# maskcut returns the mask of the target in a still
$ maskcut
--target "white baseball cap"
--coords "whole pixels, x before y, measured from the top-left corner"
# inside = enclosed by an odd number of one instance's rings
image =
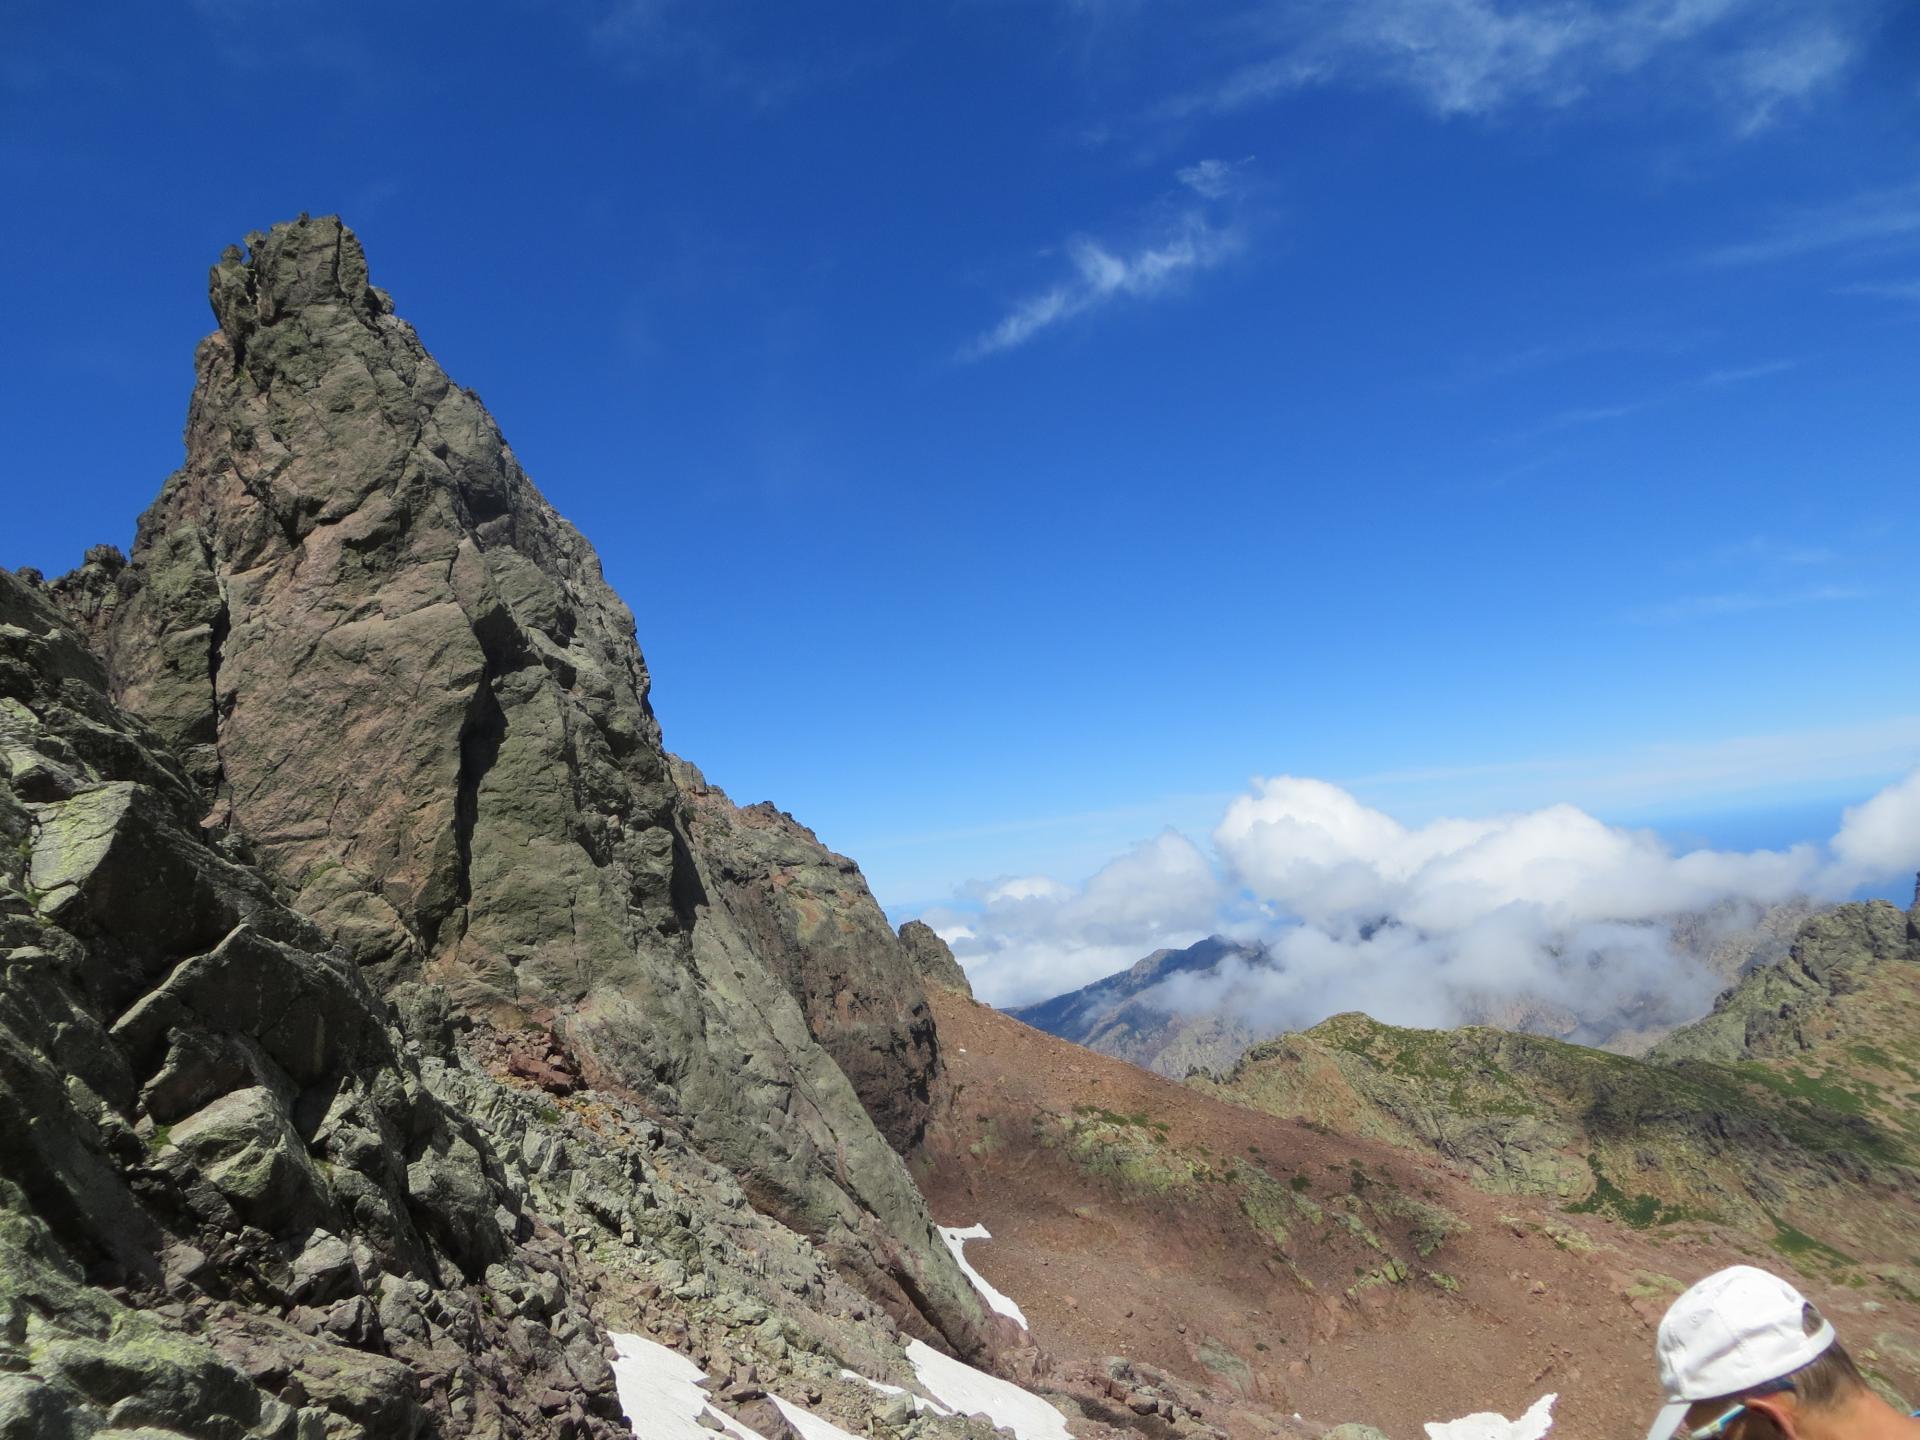
[[[1659,1325],[1657,1351],[1666,1403],[1648,1432],[1647,1440],[1668,1440],[1689,1407],[1701,1401],[1751,1390],[1796,1371],[1824,1352],[1836,1339],[1832,1324],[1822,1319],[1816,1332],[1806,1333],[1803,1320],[1808,1303],[1798,1290],[1775,1275],[1743,1264],[1724,1269],[1696,1283],[1673,1303]]]

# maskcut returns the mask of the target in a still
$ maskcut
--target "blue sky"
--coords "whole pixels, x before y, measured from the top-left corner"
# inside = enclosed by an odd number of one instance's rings
[[[743,802],[772,797],[859,861],[899,915],[1008,874],[1078,880],[1166,825],[1203,840],[1255,775],[1324,777],[1409,823],[1566,801],[1691,842],[1747,847],[1813,837],[1920,758],[1913,483],[1920,446],[1920,11],[1874,0],[1337,0],[770,6],[679,0],[400,6],[272,0],[100,8],[14,0],[0,20],[0,176],[8,337],[0,367],[9,474],[0,563],[64,570],[96,539],[121,542],[177,457],[208,264],[245,232],[302,211],[342,213],[364,238],[375,275],[453,375],[482,394],[541,488],[593,539],[637,617],[668,739]]]

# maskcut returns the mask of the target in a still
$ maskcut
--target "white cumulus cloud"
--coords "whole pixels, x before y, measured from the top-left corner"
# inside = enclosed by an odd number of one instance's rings
[[[1920,870],[1920,769],[1901,782],[1883,790],[1861,805],[1847,810],[1831,845],[1844,877],[1860,884]]]
[[[1335,931],[1392,919],[1433,932],[1459,931],[1507,907],[1526,907],[1556,925],[1598,920],[1641,920],[1705,907],[1733,895],[1773,903],[1807,888],[1822,864],[1814,847],[1744,853],[1699,851],[1677,856],[1652,832],[1609,826],[1571,805],[1480,819],[1445,819],[1410,828],[1325,781],[1284,776],[1257,781],[1254,792],[1233,802],[1215,834],[1216,845],[1231,874],[1278,911]]]
[[[1220,879],[1206,856],[1187,838],[1169,829],[1114,859],[1082,884],[1073,887],[1042,876],[1012,878],[974,887],[971,909],[937,907],[922,917],[950,944],[979,996],[998,1005],[1020,1005],[1077,987],[1126,966],[1157,948],[1186,946],[1204,937],[1215,922],[1223,897]]]
[[[1032,1003],[1122,969],[1157,948],[1182,946],[1216,930],[1265,946],[1271,965],[1228,961],[1213,974],[1176,976],[1152,992],[1159,1004],[1177,1012],[1229,1012],[1258,1029],[1298,1028],[1349,1008],[1404,1024],[1449,1025],[1484,1019],[1545,1025],[1582,1039],[1681,1022],[1704,1012],[1722,981],[1673,939],[1675,919],[1692,915],[1696,942],[1751,925],[1767,907],[1804,896],[1832,900],[1920,869],[1920,770],[1845,812],[1831,841],[1770,851],[1676,850],[1652,831],[1609,825],[1571,804],[1409,825],[1323,780],[1290,776],[1261,779],[1229,805],[1212,836],[1213,856],[1173,830],[1140,845],[1077,886],[1033,876],[975,887],[971,905],[927,916],[951,943],[982,997],[1002,1006]]]
[[[1392,1022],[1434,1025],[1550,1011],[1579,1036],[1684,1020],[1705,1009],[1719,982],[1696,959],[1675,949],[1667,922],[1682,914],[1708,911],[1729,927],[1751,920],[1762,907],[1831,887],[1834,873],[1818,846],[1804,845],[1781,851],[1676,853],[1651,831],[1611,826],[1568,804],[1478,819],[1446,819],[1409,827],[1325,781],[1278,776],[1232,803],[1214,838],[1227,873],[1267,907],[1275,923],[1268,942],[1275,965],[1182,980],[1161,993],[1168,1007],[1186,1012],[1231,1007],[1267,1029],[1305,1025],[1343,1009],[1361,1009]]]

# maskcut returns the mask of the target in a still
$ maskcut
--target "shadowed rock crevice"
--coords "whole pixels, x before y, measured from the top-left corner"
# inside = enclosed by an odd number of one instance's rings
[[[207,667],[210,693],[211,734],[206,739],[217,747],[219,725],[225,709],[220,688],[220,674],[223,661],[223,648],[231,629],[231,613],[223,595],[209,623]]]
[[[507,732],[507,720],[494,691],[491,661],[482,675],[458,741],[460,756],[453,817],[453,832],[457,866],[452,899],[462,909],[472,900],[473,833],[478,819],[480,787],[497,760]],[[435,946],[446,912],[423,914],[423,941],[430,950]]]

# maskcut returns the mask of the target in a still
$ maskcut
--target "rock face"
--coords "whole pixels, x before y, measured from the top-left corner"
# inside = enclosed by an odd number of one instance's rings
[[[810,1032],[836,1060],[883,1134],[902,1152],[917,1143],[928,1120],[929,1086],[939,1069],[935,1029],[916,967],[869,891],[854,861],[826,849],[809,829],[768,803],[738,808],[691,765],[675,758],[672,775],[685,804],[689,835],[705,893],[727,910],[754,950],[802,1002]]]
[[[972,996],[970,982],[947,943],[929,926],[918,920],[911,920],[901,926],[898,934],[901,945],[909,961],[924,982]]]
[[[1665,1060],[1701,1059],[1729,1061],[1787,1055],[1810,1047],[1839,998],[1860,991],[1875,972],[1892,962],[1920,958],[1920,896],[1913,911],[1904,913],[1886,902],[1849,905],[1810,917],[1800,929],[1784,959],[1749,971],[1717,999],[1712,1014],[1667,1036],[1649,1051],[1649,1058]]]
[[[436,1099],[364,977],[305,919],[283,906],[237,851],[202,839],[197,796],[158,736],[110,704],[104,670],[38,592],[0,570],[0,1091],[0,1424],[7,1435],[82,1436],[109,1422],[124,1432],[272,1437],[410,1437],[449,1423],[466,1433],[514,1437],[552,1429],[533,1397],[551,1393],[573,1434],[609,1440],[622,1429],[598,1328],[562,1268],[556,1234],[527,1213],[472,1124]],[[546,1290],[549,1324],[532,1331],[488,1302],[489,1289],[519,1284]]]
[[[885,1396],[842,1371],[911,1384],[899,1329],[807,1239],[754,1210],[734,1173],[704,1158],[684,1132],[570,1073],[521,1064],[533,1042],[462,1020],[432,986],[398,987],[405,1028],[346,953],[278,900],[237,837],[202,833],[200,797],[161,738],[106,698],[104,668],[54,612],[55,591],[0,573],[0,1436],[351,1440],[452,1436],[481,1440],[609,1440],[626,1434],[608,1364],[607,1324],[642,1330],[690,1354],[717,1355],[865,1430]],[[917,1428],[924,1440],[981,1440],[977,1423],[948,1418]]]
[[[848,863],[826,854],[800,827],[732,807],[665,756],[630,613],[604,582],[593,550],[538,494],[476,397],[450,382],[369,277],[359,242],[336,218],[300,219],[228,251],[211,275],[217,330],[200,345],[184,462],[145,517],[111,603],[92,606],[116,694],[181,757],[209,829],[242,840],[302,913],[380,989],[402,1001],[424,985],[494,1033],[540,1035],[541,1062],[643,1103],[740,1176],[757,1205],[793,1223],[909,1322],[965,1351],[978,1345],[983,1312],[938,1239],[905,1169],[862,1106],[856,1083],[895,1144],[912,1143],[938,1060],[917,979]],[[910,1082],[881,1085],[878,1066],[899,1063]]]

